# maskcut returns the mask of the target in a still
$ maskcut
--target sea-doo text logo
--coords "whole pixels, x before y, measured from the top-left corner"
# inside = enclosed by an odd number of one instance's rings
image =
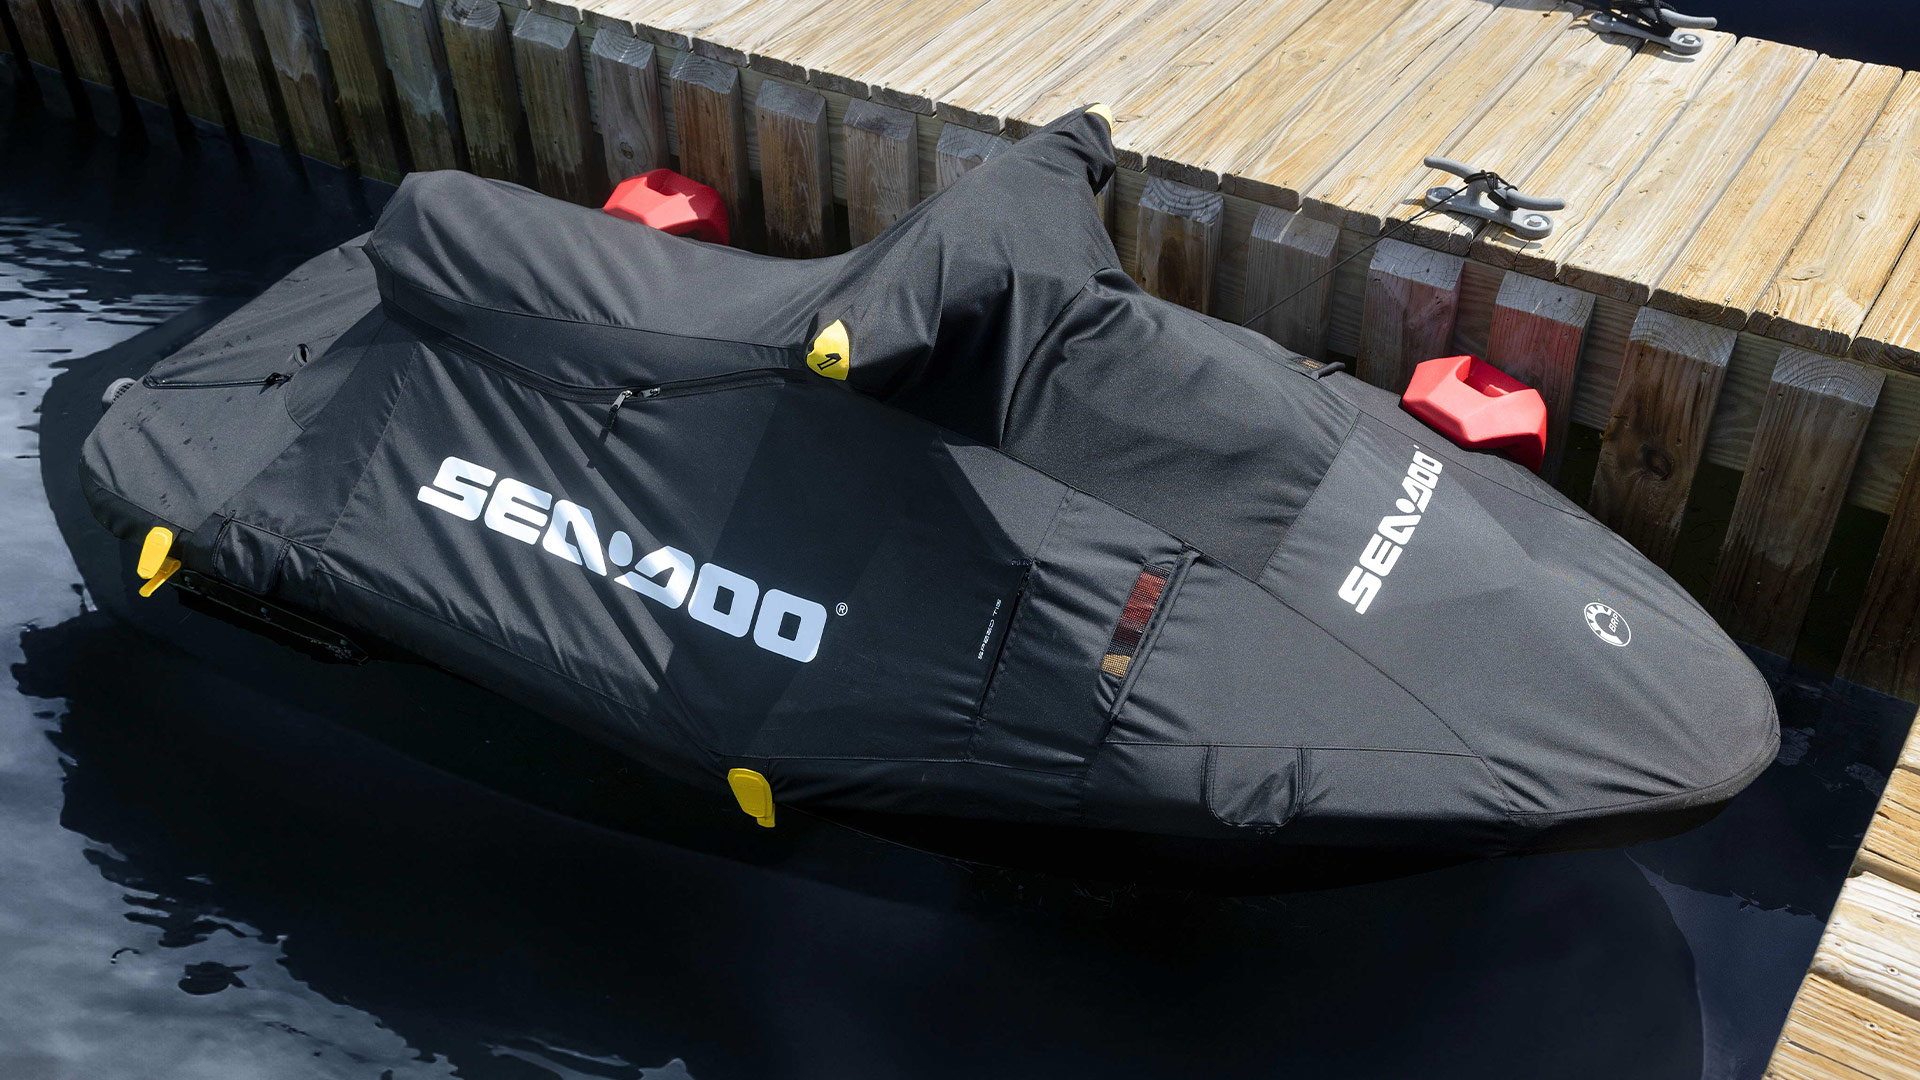
[[[1394,503],[1398,513],[1384,516],[1339,590],[1339,596],[1361,614],[1366,612],[1399,558],[1403,547],[1409,543],[1434,492],[1442,467],[1439,460],[1416,450],[1401,484],[1404,495]]]
[[[1609,644],[1618,647],[1625,647],[1631,639],[1631,631],[1624,617],[1614,609],[1604,603],[1594,602],[1586,605],[1584,611],[1585,622],[1594,635]]]
[[[467,521],[484,519],[485,527],[530,545],[538,543],[546,552],[604,577],[612,573],[617,583],[672,610],[684,604],[692,619],[735,637],[748,636],[762,649],[806,664],[817,654],[826,619],[824,606],[778,589],[763,590],[753,579],[708,562],[696,567],[690,554],[667,545],[634,560],[633,539],[624,531],[613,531],[603,549],[591,510],[510,477],[498,477],[496,471],[451,455],[443,461],[431,485],[418,489],[418,500]]]

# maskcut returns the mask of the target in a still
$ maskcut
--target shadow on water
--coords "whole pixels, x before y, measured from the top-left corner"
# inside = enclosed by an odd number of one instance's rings
[[[0,271],[32,282],[0,293],[6,394],[46,396],[23,445],[46,456],[47,480],[0,472],[9,499],[50,499],[53,516],[0,531],[14,583],[0,598],[20,633],[13,671],[20,696],[0,694],[0,1076],[29,1080],[236,1076],[586,1078],[939,1076],[1758,1077],[1912,708],[1768,662],[1787,730],[1780,761],[1714,821],[1685,835],[1631,849],[1492,861],[1366,886],[1248,900],[1100,885],[962,866],[789,814],[775,831],[756,829],[714,793],[679,790],[465,684],[397,663],[347,669],[310,662],[163,600],[132,608],[106,574],[86,605],[74,603],[69,547],[85,566],[127,557],[75,507],[70,458],[107,369],[145,366],[315,249],[365,228],[369,205],[307,196],[315,180],[270,163],[242,176],[212,154],[134,165],[9,131],[4,150],[51,149],[42,175],[0,178],[0,223],[66,246],[0,251]],[[130,296],[173,295],[123,317]],[[114,318],[154,329],[101,331]]]
[[[1783,678],[1790,730],[1784,759],[1711,825],[1640,849],[1494,861],[1355,889],[1247,901],[1101,888],[956,866],[821,827],[778,865],[761,865],[570,820],[443,771],[182,655],[96,611],[22,636],[21,692],[66,703],[47,733],[64,773],[60,826],[88,840],[87,861],[125,894],[121,941],[175,981],[150,993],[230,996],[223,1022],[284,1042],[244,1001],[272,963],[303,992],[376,1018],[418,1056],[469,1077],[638,1076],[636,1066],[683,1058],[698,1076],[1234,1075],[1445,1076],[1529,1075],[1671,1077],[1755,1075],[1804,967],[1874,792],[1861,760],[1887,761],[1893,729],[1874,710]],[[342,1075],[377,1075],[394,1062],[334,1060]],[[319,1054],[339,1052],[325,1027],[301,1029]]]

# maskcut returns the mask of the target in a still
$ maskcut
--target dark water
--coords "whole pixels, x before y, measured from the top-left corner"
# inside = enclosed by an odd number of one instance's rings
[[[1913,69],[1920,68],[1920,14],[1911,0],[1691,0],[1670,0],[1671,7],[1689,14],[1715,16],[1720,30],[1798,45],[1833,55]]]
[[[48,503],[72,513],[60,472],[43,484],[40,449],[70,448],[81,387],[107,365],[144,365],[317,249],[367,228],[380,196],[267,152],[238,158],[223,141],[138,157],[22,116],[0,129],[0,406],[9,411],[0,473],[0,606],[11,685],[0,693],[0,1078],[7,1080],[305,1077],[633,1078],[834,1077],[1758,1077],[1913,707],[1772,666],[1786,731],[1781,760],[1714,822],[1685,836],[1628,850],[1497,861],[1363,887],[1234,901],[966,868],[795,817],[759,831],[722,800],[662,791],[555,729],[454,684],[399,723],[381,672],[246,661],[253,640],[155,599],[131,629],[86,591]]]

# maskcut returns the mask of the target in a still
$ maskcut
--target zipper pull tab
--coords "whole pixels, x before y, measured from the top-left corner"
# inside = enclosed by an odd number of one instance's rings
[[[617,393],[613,400],[602,429],[601,435],[603,439],[610,435],[616,426],[619,412],[624,403],[636,393],[631,389],[623,389]]]

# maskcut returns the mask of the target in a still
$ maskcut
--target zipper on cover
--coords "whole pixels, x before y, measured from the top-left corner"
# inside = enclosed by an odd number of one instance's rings
[[[807,373],[787,368],[754,368],[656,384],[628,386],[575,384],[559,380],[432,327],[405,312],[389,312],[390,316],[416,333],[445,348],[549,397],[583,403],[609,403],[609,410],[604,428],[610,432],[617,422],[618,413],[632,398],[647,400],[696,394],[750,385],[801,380]]]
[[[294,372],[274,371],[263,377],[225,380],[179,380],[160,377],[149,374],[140,381],[144,387],[156,389],[203,389],[257,387],[268,389],[286,382],[292,378]],[[296,373],[309,359],[308,345],[300,344],[295,347],[293,368]]]

